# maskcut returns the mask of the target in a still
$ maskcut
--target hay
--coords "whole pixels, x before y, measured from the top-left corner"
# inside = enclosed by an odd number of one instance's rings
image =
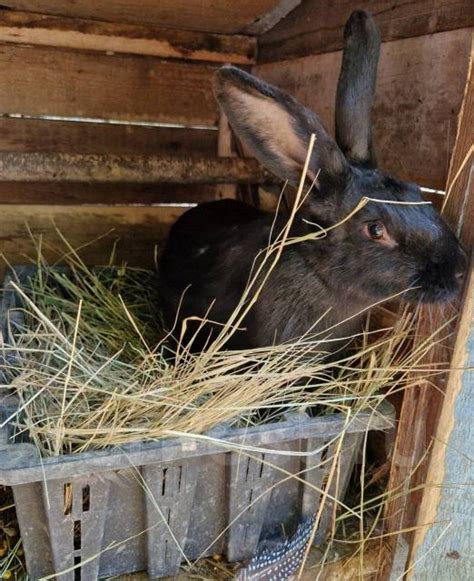
[[[24,325],[13,334],[15,344],[3,350],[15,356],[15,363],[5,369],[20,400],[20,410],[15,419],[18,431],[26,431],[43,455],[55,455],[187,433],[201,434],[222,422],[245,425],[278,420],[284,411],[305,409],[320,413],[376,408],[387,390],[404,389],[412,380],[412,373],[436,339],[410,349],[415,316],[405,311],[393,327],[380,331],[376,341],[368,330],[360,335],[356,352],[331,362],[323,359],[324,341],[313,336],[307,336],[291,343],[241,351],[218,350],[213,344],[204,353],[194,354],[182,346],[176,360],[171,359],[166,340],[161,329],[155,301],[156,286],[152,273],[126,268],[92,270],[82,264],[79,270],[77,256],[73,256],[69,276],[41,263],[35,276],[27,283],[12,283],[23,300]]]
[[[18,432],[27,431],[42,455],[49,456],[185,434],[201,434],[223,422],[244,425],[279,420],[287,410],[308,410],[313,414],[376,409],[387,392],[405,388],[413,382],[414,370],[427,375],[436,371],[420,367],[420,363],[442,334],[442,328],[428,340],[413,346],[414,316],[406,310],[387,328],[374,335],[367,330],[355,338],[358,348],[351,354],[329,361],[324,358],[326,341],[313,331],[290,343],[240,351],[225,351],[225,345],[259,297],[261,291],[286,246],[298,242],[290,233],[293,221],[306,196],[304,171],[288,222],[256,259],[252,273],[238,305],[214,341],[198,354],[193,353],[190,345],[177,344],[172,354],[157,313],[156,283],[152,272],[123,267],[94,270],[84,264],[76,251],[67,244],[62,263],[69,267],[70,276],[50,268],[41,257],[41,246],[38,242],[37,275],[27,284],[11,283],[23,300],[24,325],[13,334],[13,345],[4,347],[6,361],[16,360],[4,370],[20,399],[20,407],[14,418]],[[326,236],[326,231],[319,228],[311,238]],[[314,145],[314,135],[307,153],[306,168]],[[359,210],[360,203],[343,221]]]
[[[26,283],[18,281],[10,283],[22,299],[23,326],[12,331],[12,344],[4,347],[4,374],[20,399],[19,411],[13,417],[18,432],[26,432],[44,457],[185,434],[201,434],[223,422],[246,425],[279,420],[286,411],[308,410],[312,415],[318,414],[376,409],[387,392],[405,388],[414,383],[414,369],[426,376],[437,371],[420,367],[420,363],[444,332],[442,328],[428,340],[415,345],[413,341],[415,315],[406,310],[389,327],[374,333],[367,330],[354,338],[358,347],[353,353],[329,361],[325,359],[326,341],[314,332],[289,343],[239,351],[225,351],[225,345],[258,297],[286,244],[295,243],[288,236],[295,209],[288,223],[258,260],[239,304],[215,340],[202,352],[194,354],[188,345],[178,344],[172,352],[163,331],[157,306],[156,281],[153,272],[126,267],[93,269],[86,266],[68,244],[62,261],[69,273],[49,267],[41,257],[40,243],[36,275]],[[294,205],[301,206],[302,185]]]

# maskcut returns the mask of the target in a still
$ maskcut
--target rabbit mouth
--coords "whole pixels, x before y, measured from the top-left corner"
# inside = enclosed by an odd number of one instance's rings
[[[460,293],[461,287],[460,280],[453,276],[452,280],[439,281],[435,284],[430,283],[420,284],[420,280],[417,280],[418,284],[414,284],[412,289],[406,293],[404,299],[408,302],[412,303],[433,304],[441,304],[450,302]]]

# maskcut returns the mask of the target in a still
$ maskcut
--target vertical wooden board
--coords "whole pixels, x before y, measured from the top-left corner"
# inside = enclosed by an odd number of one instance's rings
[[[418,520],[419,527],[416,531],[409,578],[421,581],[428,578],[446,581],[454,581],[472,579],[474,572],[474,557],[473,553],[474,529],[472,488],[474,481],[474,464],[471,457],[474,446],[474,402],[472,397],[474,390],[474,271],[471,266],[471,279],[468,285],[451,365],[452,369],[447,384],[446,393],[435,437],[427,478],[428,489],[425,490]]]
[[[444,189],[448,170],[449,156],[454,142],[456,127],[456,118],[460,108],[468,67],[472,32],[468,28],[429,36],[401,40],[383,44],[379,68],[379,75],[373,115],[375,140],[381,168],[403,179],[415,181],[422,185],[438,189]],[[332,132],[334,121],[335,96],[342,52],[333,52],[325,54],[257,66],[254,70],[256,74],[282,88],[318,113],[326,127]]]
[[[218,108],[212,93],[211,82],[215,66],[177,61],[168,61],[152,57],[111,55],[35,47],[0,44],[0,114],[24,114],[32,116],[48,116],[79,117],[133,121],[155,121],[188,125],[216,126],[218,118]]]
[[[403,535],[409,539],[409,557],[413,564],[422,557],[417,549],[422,543],[421,539],[437,526],[433,509],[439,502],[438,488],[443,486],[442,466],[438,463],[441,445],[446,446],[445,437],[451,428],[447,421],[437,419],[447,413],[444,407],[448,406],[452,417],[454,402],[459,385],[453,384],[452,376],[447,385],[447,372],[435,376],[429,381],[414,375],[415,386],[405,393],[400,414],[397,436],[394,449],[388,489],[396,492],[388,501],[385,510],[385,527],[389,536],[387,556],[394,551],[397,544],[398,531],[413,528],[413,533]],[[466,247],[471,248],[474,241],[472,226],[474,211],[474,189],[471,179],[474,167],[472,139],[474,91],[473,60],[474,54],[471,53],[470,69],[459,120],[455,146],[450,166],[446,202],[443,213],[448,223],[457,231]],[[448,321],[452,321],[444,339],[433,347],[422,363],[428,367],[452,364],[454,375],[458,364],[452,358],[452,350],[456,335],[456,326],[453,317],[462,311],[461,322],[458,328],[459,334],[465,332],[466,317],[470,317],[472,294],[472,274],[471,286],[468,290],[464,305],[459,299],[436,308],[424,307],[420,313],[416,335],[419,342],[423,341]],[[441,478],[436,485],[423,486],[426,481],[430,444],[438,451],[431,461],[432,477]],[[386,579],[392,559],[388,557],[386,566],[382,569],[378,578]],[[449,448],[440,455],[458,455],[457,450]],[[431,549],[444,561],[445,555],[437,554],[434,544]],[[395,555],[396,561],[405,561],[404,556]],[[449,534],[457,536],[457,527]]]
[[[1,5],[17,9],[48,14],[105,20],[115,22],[128,22],[142,24],[155,24],[163,27],[214,32],[235,33],[259,18],[277,4],[279,0],[202,0],[109,0],[105,1],[89,0],[76,0],[68,2],[61,0],[4,0]]]

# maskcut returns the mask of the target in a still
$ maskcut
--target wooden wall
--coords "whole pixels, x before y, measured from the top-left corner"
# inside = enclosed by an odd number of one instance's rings
[[[115,242],[118,258],[137,264],[151,266],[155,260],[156,246],[164,237],[170,224],[191,204],[221,196],[222,188],[195,176],[194,159],[217,159],[219,136],[219,111],[212,94],[211,83],[213,71],[225,61],[243,65],[255,63],[256,40],[249,36],[225,34],[251,23],[275,4],[274,0],[241,3],[237,18],[231,18],[232,2],[223,2],[219,11],[211,11],[207,0],[198,3],[153,2],[137,3],[116,1],[105,4],[93,2],[15,2],[4,4],[0,10],[0,193],[0,251],[10,263],[26,262],[36,251],[31,236],[44,238],[44,251],[49,259],[57,254],[50,248],[59,244],[58,229],[75,246],[84,246],[82,253],[89,262],[107,262]],[[159,160],[170,156],[188,160],[189,183],[164,183],[156,174],[148,176],[149,159]],[[68,168],[80,169],[82,156],[94,155],[95,177],[75,171],[76,178],[68,177]],[[58,159],[57,154],[61,154],[58,175],[46,169],[48,156]],[[185,29],[192,21],[192,31],[172,29],[181,18]],[[32,166],[28,155],[42,154]],[[6,10],[5,7],[36,11],[35,13]],[[13,169],[13,175],[7,175],[5,162]],[[139,180],[132,179],[141,169]]]
[[[10,262],[21,262],[35,251],[27,230],[52,238],[57,225],[75,246],[100,237],[98,244],[85,250],[89,258],[99,262],[107,259],[113,238],[120,238],[118,257],[149,265],[154,261],[155,248],[176,216],[189,204],[235,194],[235,187],[222,186],[222,176],[232,175],[234,184],[240,171],[249,184],[264,179],[253,163],[239,161],[227,175],[227,165],[213,165],[214,178],[205,183],[198,161],[190,163],[172,183],[157,179],[156,171],[148,174],[149,158],[176,156],[187,160],[214,159],[232,154],[230,139],[211,92],[212,73],[224,62],[255,68],[256,73],[288,90],[319,113],[326,124],[332,128],[335,89],[339,64],[343,22],[355,4],[346,1],[286,0],[247,0],[237,3],[230,0],[165,1],[111,0],[104,4],[91,0],[63,1],[11,0],[0,7],[0,170],[0,249]],[[378,95],[374,111],[376,136],[383,168],[432,188],[443,188],[466,74],[470,31],[467,27],[471,13],[463,0],[437,2],[426,0],[396,2],[394,6],[380,0],[368,3],[375,13],[387,42],[383,44]],[[95,155],[104,172],[77,174],[82,156]],[[42,154],[33,166],[29,154]],[[256,34],[260,34],[258,59]],[[144,170],[137,181],[137,167]]]
[[[450,154],[454,143],[457,119],[467,75],[472,35],[472,29],[463,28],[429,35],[383,43],[381,53],[377,91],[373,113],[375,138],[380,167],[399,177],[433,189],[444,189],[449,165]],[[318,113],[328,129],[333,130],[335,95],[341,59],[341,50],[262,64],[254,68],[257,74],[287,91]],[[337,33],[343,34],[340,26]],[[281,51],[276,50],[277,57]]]

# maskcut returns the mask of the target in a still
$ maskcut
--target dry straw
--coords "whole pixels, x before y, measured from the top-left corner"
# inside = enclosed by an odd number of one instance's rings
[[[330,362],[323,358],[327,340],[314,330],[290,343],[240,351],[225,351],[226,341],[243,322],[287,245],[299,241],[289,237],[292,223],[306,196],[303,173],[290,219],[257,260],[241,300],[216,339],[201,353],[193,353],[190,345],[181,344],[171,352],[157,312],[156,281],[152,272],[125,267],[92,269],[85,265],[76,251],[64,240],[66,247],[62,262],[68,267],[68,273],[50,267],[42,260],[40,243],[36,274],[26,283],[19,280],[10,284],[22,299],[23,327],[12,333],[12,344],[4,347],[4,358],[16,361],[7,369],[12,385],[20,399],[20,407],[14,418],[18,431],[27,431],[42,455],[55,455],[182,434],[202,434],[221,422],[254,423],[278,419],[284,410],[310,409],[314,413],[342,412],[376,408],[386,392],[405,388],[414,381],[414,368],[426,374],[437,372],[419,367],[426,354],[443,334],[443,328],[428,340],[413,346],[414,315],[406,311],[390,327],[373,334],[367,330],[355,338],[359,349]],[[328,232],[318,228],[312,238],[324,237]],[[375,200],[363,199],[351,215],[370,202]],[[313,136],[308,152],[307,164],[315,141]]]
[[[77,252],[63,238],[66,249],[61,260],[67,272],[44,263],[39,243],[35,274],[26,281],[18,279],[11,284],[21,299],[22,326],[10,329],[10,343],[3,346],[3,356],[10,364],[4,368],[10,382],[2,387],[15,389],[20,401],[19,411],[6,421],[13,421],[19,432],[26,431],[44,457],[179,435],[212,438],[205,433],[222,422],[245,425],[279,420],[285,411],[308,411],[313,414],[344,413],[353,417],[363,410],[376,410],[387,394],[408,388],[444,370],[423,365],[427,354],[448,332],[449,322],[421,342],[414,337],[416,314],[406,309],[376,332],[369,316],[364,332],[347,340],[354,341],[354,349],[328,361],[323,357],[329,339],[318,334],[316,325],[307,335],[286,344],[238,351],[226,351],[226,344],[254,304],[286,246],[302,240],[290,237],[291,226],[309,191],[304,192],[305,181],[302,177],[289,221],[255,261],[253,270],[239,304],[215,340],[202,353],[193,353],[191,345],[182,343],[171,349],[157,310],[156,280],[153,272],[125,267],[92,269],[85,265]],[[358,508],[335,512],[338,502],[333,503],[332,537],[354,514],[361,524],[366,511],[376,512],[378,522],[387,492],[369,499],[361,492]],[[379,530],[373,523],[367,531],[360,523],[357,552],[362,563],[366,543],[377,538]],[[347,220],[368,203],[383,203],[365,197],[343,221]],[[334,453],[329,474],[337,480],[339,455]],[[315,240],[328,234],[318,226],[310,237]],[[330,483],[323,492],[322,512]],[[218,574],[223,578],[226,569],[224,564]],[[312,139],[307,158],[308,162],[314,143]],[[243,448],[243,453],[250,454],[255,451]],[[295,476],[282,474],[282,479]],[[325,552],[322,563],[329,558]]]

